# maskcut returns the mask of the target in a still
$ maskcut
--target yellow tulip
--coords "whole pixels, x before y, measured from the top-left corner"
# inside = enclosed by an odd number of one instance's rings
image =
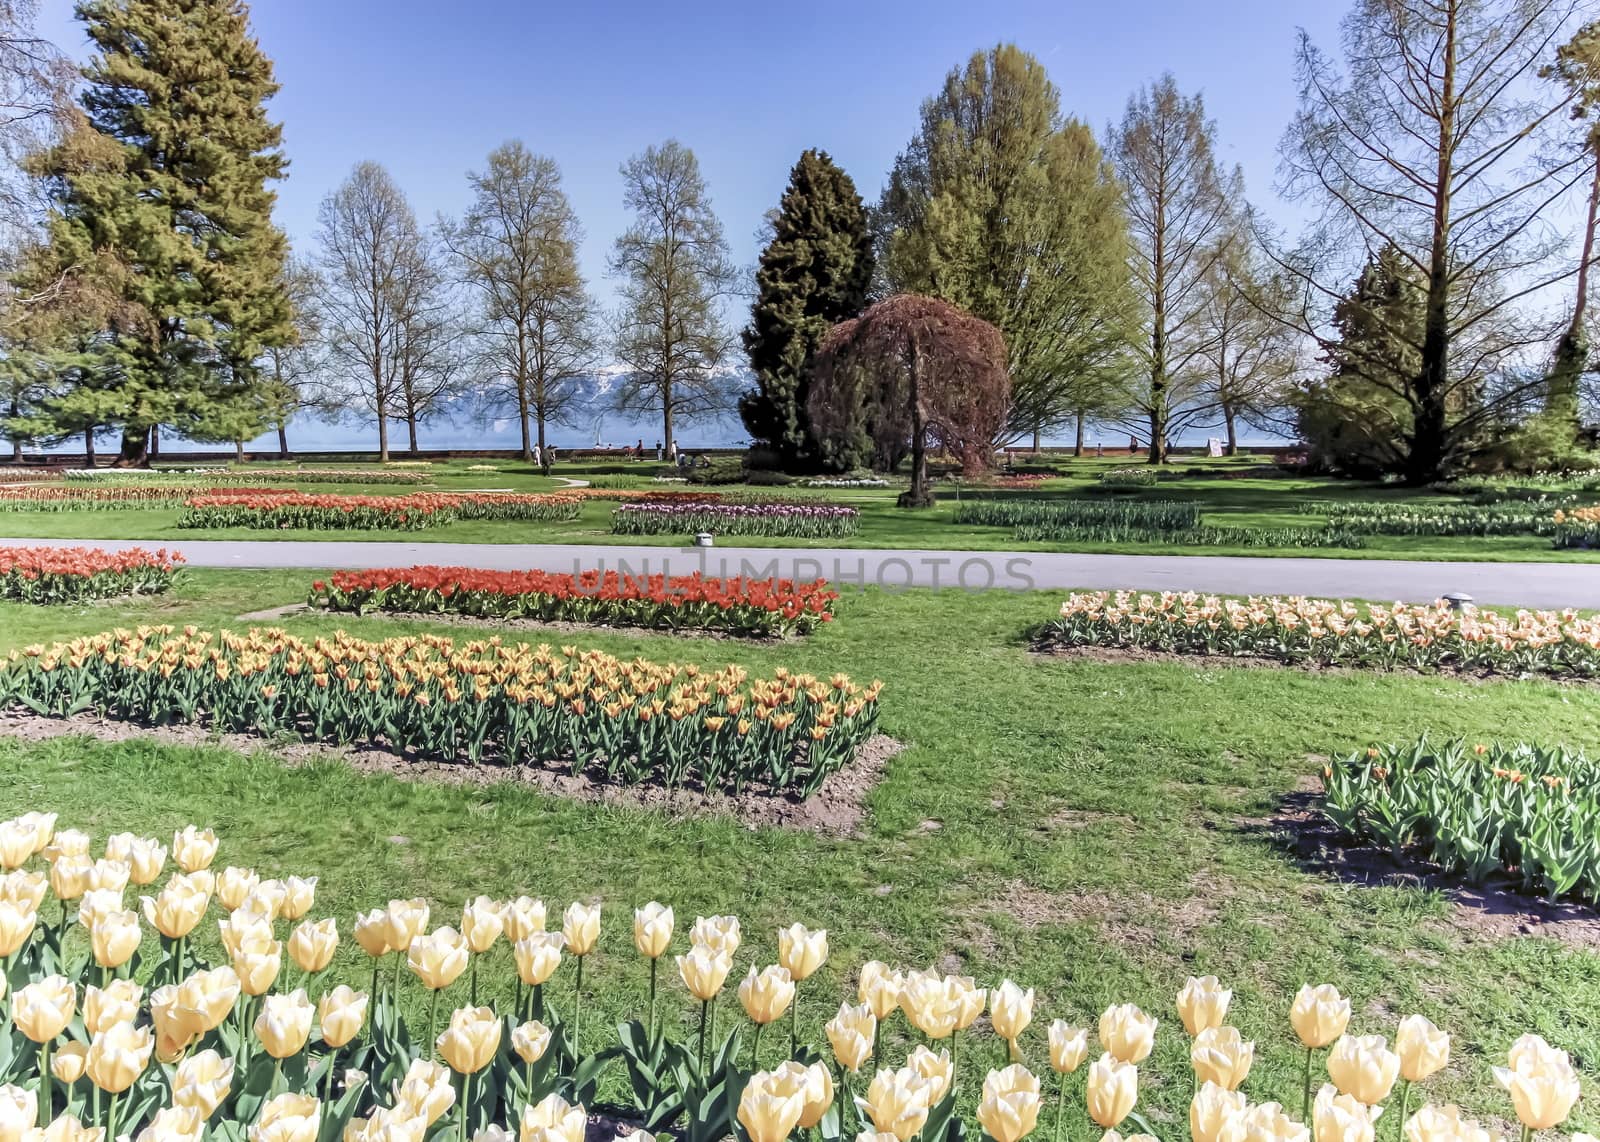
[[[738,996],[749,1018],[758,1025],[765,1025],[775,1021],[787,1011],[795,996],[795,986],[787,969],[780,966],[770,966],[759,972],[752,966],[738,988]]]
[[[1460,1109],[1452,1104],[1439,1107],[1429,1104],[1424,1106],[1406,1122],[1404,1129],[1406,1142],[1492,1142],[1493,1136],[1475,1120],[1463,1118]],[[1582,1142],[1583,1135],[1573,1135],[1573,1142]]]
[[[136,1028],[132,1022],[125,1022],[106,1029],[91,1040],[86,1059],[86,1073],[95,1085],[108,1093],[119,1094],[127,1090],[145,1070],[154,1051],[154,1037],[150,1027]]]
[[[1329,1053],[1327,1065],[1328,1072],[1338,1090],[1369,1106],[1377,1105],[1387,1098],[1398,1076],[1400,1063],[1399,1056],[1389,1050],[1384,1036],[1347,1036],[1340,1039]]]
[[[1088,1050],[1088,1030],[1084,1028],[1074,1028],[1059,1018],[1051,1024],[1048,1033],[1051,1067],[1060,1074],[1074,1073],[1086,1059]]]
[[[209,906],[209,895],[201,890],[187,875],[176,875],[169,880],[158,895],[141,897],[142,910],[146,919],[156,930],[169,939],[178,939],[188,936],[202,920]]]
[[[287,949],[291,959],[303,972],[316,973],[325,970],[331,962],[338,944],[336,919],[330,917],[319,922],[303,921],[293,930],[287,944]]]
[[[130,880],[132,871],[129,862],[117,859],[107,858],[95,862],[89,871],[88,886],[90,891],[114,892],[120,897]]]
[[[1035,1129],[1041,1105],[1039,1080],[1020,1064],[1014,1064],[1000,1071],[991,1071],[984,1081],[977,1117],[985,1132],[995,1142],[1019,1142]]]
[[[121,890],[96,888],[91,885],[81,896],[77,915],[78,923],[86,929],[91,928],[100,917],[121,911],[125,908]]]
[[[502,935],[504,928],[501,906],[486,896],[481,895],[464,905],[461,931],[470,952],[477,954],[486,953]]]
[[[721,989],[732,966],[730,958],[699,943],[693,945],[687,955],[677,955],[676,962],[680,976],[692,995],[703,1002],[707,1002],[715,997]]]
[[[600,932],[601,909],[599,905],[586,905],[581,902],[572,902],[563,915],[563,933],[568,951],[575,956],[588,955],[596,945]]]
[[[795,1084],[776,1081],[779,1077],[770,1072],[756,1072],[747,1082],[737,1107],[737,1116],[752,1142],[784,1142],[797,1126],[804,1108],[804,1090]]]
[[[174,834],[171,849],[172,858],[185,873],[192,873],[209,869],[218,849],[218,838],[211,828],[200,830],[193,825],[189,825]]]
[[[0,1140],[7,1142],[21,1142],[35,1126],[38,1118],[37,1096],[34,1091],[10,1084],[0,1085]]]
[[[901,992],[904,986],[904,976],[878,961],[869,961],[861,967],[858,986],[858,1000],[872,1010],[875,1016],[880,1022],[899,1007]]]
[[[952,1034],[961,1009],[960,992],[946,984],[943,976],[932,970],[924,972],[914,971],[907,974],[900,989],[900,1006],[911,1025],[928,1037],[936,1040],[945,1038]]]
[[[167,849],[153,838],[136,838],[130,848],[126,860],[130,869],[130,879],[133,884],[140,886],[149,885],[159,878],[167,858]]]
[[[537,1104],[525,1107],[520,1123],[520,1141],[526,1142],[584,1142],[587,1126],[587,1114],[582,1106],[572,1106],[553,1092]]]
[[[386,910],[388,929],[387,942],[391,948],[397,951],[406,952],[414,939],[418,938],[426,931],[430,915],[430,908],[427,902],[420,897],[407,900],[390,900]]]
[[[318,879],[316,876],[304,878],[291,875],[284,881],[279,913],[285,919],[292,922],[300,920],[308,914],[313,906]]]
[[[76,1082],[84,1073],[87,1057],[87,1044],[73,1041],[63,1044],[52,1052],[50,1060],[51,1073],[57,1080],[65,1084]]]
[[[225,966],[207,971],[196,971],[178,985],[175,1006],[176,1017],[185,1030],[194,1035],[203,1034],[218,1028],[231,1013],[243,989],[242,980],[232,967]]]
[[[407,966],[427,988],[437,990],[447,987],[459,977],[468,965],[469,955],[464,938],[454,928],[442,927],[427,935],[417,937],[410,943],[407,954]]]
[[[853,1006],[842,1004],[836,1016],[825,1025],[825,1031],[836,1059],[841,1066],[854,1074],[871,1056],[878,1020],[868,1005]]]
[[[1303,1044],[1310,1050],[1328,1046],[1343,1035],[1351,1014],[1350,1002],[1342,997],[1333,985],[1326,984],[1315,987],[1303,985],[1294,999],[1290,1013],[1291,1025]]]
[[[512,1048],[522,1062],[530,1065],[539,1061],[545,1054],[552,1040],[552,1030],[541,1022],[534,1020],[523,1023],[512,1030]]]
[[[35,829],[16,820],[0,822],[0,868],[11,869],[20,867],[35,855],[37,834]]]
[[[1137,1068],[1133,1063],[1122,1061],[1109,1053],[1103,1055],[1090,1066],[1086,1084],[1087,1110],[1092,1120],[1103,1129],[1114,1129],[1132,1112],[1137,1101]]]
[[[319,998],[318,1015],[322,1041],[329,1047],[335,1049],[345,1046],[359,1034],[365,1022],[369,1004],[368,994],[357,992],[345,985],[340,985]]]
[[[1243,1041],[1237,1028],[1223,1025],[1204,1029],[1196,1036],[1191,1047],[1191,1060],[1198,1082],[1211,1083],[1228,1090],[1236,1090],[1248,1076],[1254,1057],[1254,1043]]]
[[[690,942],[723,954],[730,959],[735,955],[742,941],[741,925],[736,915],[698,917],[690,931]]]
[[[942,1049],[936,1053],[924,1045],[918,1045],[907,1058],[907,1066],[929,1083],[929,1107],[937,1106],[949,1090],[954,1078],[954,1062],[948,1049]]]
[[[1242,1092],[1227,1090],[1212,1083],[1203,1083],[1192,1098],[1189,1114],[1191,1142],[1222,1142],[1223,1132],[1233,1118],[1243,1112],[1247,1106],[1247,1098]]]
[[[804,1100],[804,1104],[798,1126],[804,1130],[811,1130],[819,1125],[832,1105],[835,1094],[831,1073],[823,1063],[814,1063],[806,1067],[793,1060],[783,1064],[779,1069],[799,1078]]]
[[[84,1025],[91,1037],[118,1023],[135,1021],[139,1015],[143,989],[136,981],[129,979],[118,979],[109,982],[105,988],[88,986],[84,992],[83,1011]]]
[[[65,902],[79,900],[88,889],[89,881],[93,868],[93,862],[86,854],[64,854],[51,867],[49,878],[51,891],[59,899]]]
[[[524,985],[533,986],[542,984],[551,978],[560,965],[565,938],[562,934],[538,930],[517,941],[512,947],[519,978]]]
[[[37,909],[15,901],[0,901],[0,958],[8,957],[15,954],[31,936],[37,920]]]
[[[673,909],[651,900],[644,907],[634,910],[634,942],[640,953],[650,959],[657,959],[665,953],[671,942],[675,924]]]
[[[1031,988],[1024,991],[1007,978],[990,996],[991,1023],[996,1034],[1010,1045],[1013,1057],[1016,1058],[1016,1041],[1031,1023],[1035,994]]]
[[[545,931],[547,918],[546,909],[542,901],[522,896],[506,901],[502,908],[502,922],[508,940],[514,943]]]
[[[137,950],[142,939],[138,914],[132,911],[120,911],[101,916],[91,928],[89,933],[92,953],[95,961],[100,966],[113,969],[119,968],[129,960]]]
[[[262,995],[269,991],[281,971],[282,961],[282,945],[276,940],[252,939],[241,947],[240,951],[232,957],[231,964],[244,994],[254,997]]]
[[[450,1070],[444,1066],[425,1059],[416,1059],[410,1066],[395,1092],[395,1107],[403,1107],[413,1116],[419,1118],[431,1126],[454,1104],[456,1096]]]
[[[1400,1076],[1410,1083],[1422,1082],[1448,1065],[1450,1054],[1450,1037],[1424,1016],[1414,1014],[1401,1020],[1395,1042],[1395,1052],[1400,1056]]]
[[[15,870],[0,877],[0,899],[26,906],[36,911],[42,903],[47,889],[47,876],[42,872],[32,872],[24,870]]]
[[[1374,1142],[1376,1120],[1381,1111],[1337,1090],[1332,1084],[1325,1084],[1318,1092],[1314,1105],[1312,1120],[1318,1142]]]
[[[435,1040],[439,1054],[457,1073],[468,1074],[476,1073],[491,1063],[498,1051],[501,1040],[501,1022],[490,1007],[464,1007],[453,1012],[448,1028]]]
[[[127,863],[131,863],[131,855],[134,847],[140,840],[136,834],[129,832],[120,832],[108,836],[105,844],[104,855],[105,859]]]
[[[379,959],[395,949],[389,944],[388,939],[391,931],[387,912],[382,909],[374,909],[366,913],[358,915],[354,927],[354,937],[359,946],[372,958]]]
[[[305,1094],[286,1093],[277,1096],[263,1106],[257,1119],[248,1132],[249,1142],[316,1142],[321,1119],[321,1106],[316,1098]]]
[[[1579,1080],[1565,1052],[1552,1049],[1536,1036],[1524,1036],[1512,1053],[1512,1067],[1494,1069],[1495,1079],[1510,1095],[1517,1118],[1527,1128],[1534,1131],[1549,1129],[1564,1122],[1580,1092]],[[1530,1038],[1538,1040],[1539,1048],[1524,1043]]]
[[[928,1118],[932,1088],[928,1081],[907,1066],[899,1069],[884,1068],[875,1074],[869,1086],[865,1100],[869,1116],[878,1132],[891,1134],[900,1142],[907,1142],[919,1133]]]
[[[52,975],[17,990],[12,997],[12,1022],[32,1042],[42,1044],[53,1040],[61,1034],[73,1017],[76,1007],[76,995],[74,985],[61,975]]]
[[[1289,1118],[1278,1103],[1268,1102],[1249,1107],[1231,1120],[1224,1133],[1227,1142],[1310,1142],[1310,1132],[1307,1127]]]
[[[248,949],[264,952],[265,946],[275,942],[273,924],[263,915],[252,911],[248,911],[241,907],[217,923],[223,946],[231,958]]]
[[[825,929],[809,930],[798,922],[778,931],[779,954],[778,963],[785,968],[796,983],[804,981],[817,971],[827,960],[829,953],[828,935]]]
[[[1131,1003],[1108,1007],[1100,1017],[1098,1031],[1100,1042],[1107,1053],[1120,1062],[1137,1064],[1149,1056],[1153,1048],[1158,1021]]]
[[[263,1001],[261,1010],[254,1023],[254,1032],[268,1055],[276,1059],[284,1059],[299,1053],[308,1042],[315,1010],[303,988],[287,994],[269,995]]]
[[[232,912],[238,908],[260,883],[260,876],[253,870],[227,866],[216,880],[215,891],[219,904],[227,911]]]
[[[87,834],[75,829],[57,830],[41,853],[52,865],[65,856],[88,856],[91,845],[91,839]]]
[[[45,1129],[29,1132],[28,1142],[105,1142],[106,1131],[104,1127],[89,1128],[82,1125],[77,1118],[69,1114],[63,1114],[55,1118]]]
[[[423,1142],[429,1126],[426,1120],[413,1114],[408,1107],[402,1105],[375,1110],[367,1119],[356,1119],[347,1126],[341,1142]]]
[[[211,1049],[206,1049],[186,1058],[178,1065],[173,1081],[173,1100],[175,1105],[197,1109],[204,1118],[209,1118],[229,1094],[234,1074],[234,1062]]]
[[[1199,1035],[1202,1031],[1222,1025],[1225,1020],[1233,991],[1221,987],[1216,976],[1189,977],[1177,997],[1177,1008],[1185,1030],[1191,1037]]]
[[[136,1136],[135,1142],[199,1142],[204,1132],[204,1120],[199,1111],[193,1108],[173,1106],[159,1110],[144,1129]]]
[[[955,991],[958,1001],[958,1011],[956,1019],[956,1030],[966,1030],[983,1014],[988,998],[986,989],[978,988],[973,977],[945,976],[946,985]]]
[[[270,923],[282,917],[288,895],[288,888],[285,881],[277,879],[260,880],[238,905],[237,911],[255,913]]]

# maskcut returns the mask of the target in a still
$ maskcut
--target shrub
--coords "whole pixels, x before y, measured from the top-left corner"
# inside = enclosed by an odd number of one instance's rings
[[[582,505],[576,496],[502,493],[416,493],[398,496],[333,495],[294,492],[238,493],[219,491],[190,498],[176,525],[182,528],[203,529],[236,527],[270,529],[357,530],[393,529],[414,530],[462,519],[475,520],[563,521],[577,518]]]
[[[1406,850],[1480,886],[1498,875],[1518,880],[1523,891],[1543,891],[1553,900],[1570,894],[1590,903],[1600,902],[1600,851],[1594,840],[1600,833],[1600,767],[1580,753],[1523,744],[1468,747],[1458,739],[1436,746],[1425,738],[1410,745],[1374,747],[1332,762],[1323,770],[1323,812],[1346,835],[1384,846],[1398,856]]]
[[[178,565],[184,562],[183,555],[162,550],[151,552],[136,547],[111,554],[99,548],[75,547],[0,547],[0,598],[35,604],[72,604],[96,599],[163,593],[171,587]]]
[[[803,538],[837,538],[856,534],[860,513],[853,507],[816,503],[794,503],[672,502],[623,504],[612,513],[612,533],[622,535],[691,534],[706,532],[723,535],[746,535]]]
[[[742,458],[711,458],[708,464],[700,465],[691,460],[682,471],[690,484],[716,485],[735,484],[746,482],[746,472]]]
[[[1138,489],[1155,487],[1159,481],[1159,473],[1155,467],[1132,467],[1107,470],[1099,475],[1098,482],[1102,487],[1113,489]]]
[[[1097,646],[1202,656],[1270,658],[1285,663],[1389,669],[1447,670],[1511,676],[1542,674],[1600,678],[1600,619],[1580,617],[1572,612],[1520,611],[1511,619],[1489,611],[1454,610],[1442,601],[1428,607],[1398,603],[1388,606],[1300,598],[1252,597],[1242,602],[1191,593],[1136,594],[1125,591],[1074,593],[1061,608],[1060,617],[1039,629],[1043,643],[1069,647]]]
[[[110,632],[12,653],[0,673],[0,708],[19,707],[56,717],[90,708],[112,719],[146,724],[199,723],[223,732],[295,735],[318,743],[386,745],[402,753],[510,765],[562,763],[575,775],[588,770],[612,782],[741,790],[752,784],[809,797],[875,730],[879,683],[862,689],[841,674],[825,681],[781,669],[772,679],[750,679],[740,666],[710,672],[687,666],[615,659],[600,652],[481,641],[460,644],[435,636],[366,642],[341,633],[307,643],[279,629],[214,633],[163,626]]]
[[[782,637],[810,633],[833,617],[832,605],[837,596],[823,580],[799,583],[784,579],[707,578],[698,574],[678,577],[620,575],[616,572],[586,571],[577,576],[536,571],[484,571],[466,567],[419,567],[339,573],[313,584],[310,605],[358,614],[368,610],[416,613],[445,613],[497,619],[524,619],[675,630],[694,629],[757,637]]]

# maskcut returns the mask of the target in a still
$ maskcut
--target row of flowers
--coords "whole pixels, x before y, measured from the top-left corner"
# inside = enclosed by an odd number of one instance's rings
[[[1233,547],[1362,547],[1362,536],[1343,526],[1308,527],[1211,526],[1203,524],[1199,504],[1175,501],[982,498],[963,500],[957,508],[956,523],[1013,527],[1018,542],[1145,543],[1190,546]]]
[[[384,529],[414,530],[458,520],[566,521],[576,519],[582,503],[572,495],[511,493],[418,493],[388,496],[324,494],[293,492],[214,492],[189,498],[177,524],[181,528],[204,529],[237,527],[263,529],[363,530]]]
[[[114,510],[130,507],[153,508],[180,508],[197,493],[193,487],[175,484],[153,485],[136,484],[107,486],[61,483],[62,484],[0,487],[0,511],[45,513]],[[266,496],[291,493],[289,489],[254,487],[250,488],[210,488],[211,492],[230,495],[252,494]]]
[[[1324,766],[1323,812],[1336,827],[1355,839],[1381,845],[1397,855],[1411,853],[1479,885],[1496,878],[1514,878],[1525,892],[1542,891],[1552,900],[1568,895],[1600,903],[1600,767],[1580,753],[1521,744],[1467,747],[1461,740],[1435,744],[1424,738],[1412,744],[1372,747]]]
[[[752,962],[734,990],[743,1016],[719,1036],[717,1013],[746,937],[736,915],[696,918],[679,954],[674,909],[653,901],[632,911],[632,947],[649,965],[640,1018],[620,1024],[614,1040],[583,1027],[583,1008],[599,973],[584,969],[604,941],[601,903],[573,902],[552,931],[541,900],[474,898],[463,906],[459,926],[436,926],[426,899],[397,900],[354,916],[351,932],[371,975],[363,992],[327,979],[341,944],[338,917],[314,919],[318,878],[267,879],[248,867],[216,870],[217,836],[189,825],[165,843],[126,832],[109,837],[98,860],[86,833],[57,828],[54,814],[33,813],[0,824],[0,947],[16,989],[5,1000],[10,1047],[0,1061],[0,1136],[44,1142],[199,1142],[205,1136],[267,1142],[415,1142],[452,1136],[498,1142],[583,1142],[603,1070],[620,1062],[632,1101],[613,1112],[689,1142],[782,1142],[810,1129],[831,1142],[856,1129],[860,1142],[959,1142],[967,1135],[958,1111],[962,1038],[982,1056],[998,1045],[1010,1059],[977,1083],[976,1123],[992,1142],[1021,1142],[1050,1117],[1058,1140],[1069,1121],[1154,1142],[1140,1103],[1140,1066],[1153,1054],[1163,1021],[1128,1002],[1107,1007],[1092,1026],[1060,1017],[1044,1025],[1035,991],[1006,979],[991,987],[937,970],[902,972],[875,960],[856,971],[856,1003],[844,1002],[824,1028],[830,1060],[802,1037],[798,1005],[831,953],[828,932],[794,924],[775,933],[776,962]],[[1393,1107],[1405,1142],[1490,1142],[1489,1130],[1417,1090],[1450,1065],[1451,1037],[1420,1014],[1401,1019],[1393,1037],[1351,1034],[1352,1003],[1329,984],[1301,987],[1288,1012],[1286,1036],[1305,1056],[1297,1113],[1247,1092],[1258,1046],[1228,1022],[1233,993],[1213,977],[1188,978],[1173,1003],[1195,1078],[1187,1125],[1193,1142],[1311,1142],[1375,1142],[1377,1119]],[[1565,1123],[1582,1089],[1569,1055],[1536,1035],[1520,1037],[1494,1072],[1527,1138]],[[674,1036],[662,1014],[661,961],[668,957],[699,1018],[690,1036]],[[403,993],[422,989],[427,1021],[401,1018]],[[205,919],[216,909],[220,946],[203,940]],[[776,1041],[777,1066],[763,1066],[762,1033]],[[515,972],[511,994],[500,983],[505,946]],[[126,905],[128,885],[151,888],[136,910]],[[920,1038],[897,1067],[883,1055]],[[60,900],[60,921],[47,920],[46,891]],[[201,958],[200,947],[220,947],[222,963]],[[442,1031],[438,1011],[445,992],[453,993]],[[156,890],[169,856],[178,869]],[[1320,1056],[1328,1082],[1312,1080]]]
[[[286,466],[255,470],[219,468],[163,469],[125,469],[111,468],[69,469],[64,474],[67,482],[88,483],[142,483],[146,482],[199,483],[221,486],[257,483],[264,477],[294,483],[330,484],[362,484],[412,486],[429,483],[432,478],[430,473],[369,467],[341,469],[337,468],[307,468]]]
[[[498,637],[460,644],[435,635],[366,642],[341,633],[307,642],[274,628],[221,634],[162,626],[110,632],[11,652],[0,672],[0,708],[20,706],[51,717],[92,710],[114,719],[148,724],[201,723],[228,732],[296,735],[310,741],[343,745],[357,742],[469,763],[558,764],[626,785],[647,782],[809,796],[875,732],[881,682],[862,687],[841,673],[824,680],[778,668],[770,678],[751,678],[737,665],[713,671],[690,665],[619,660],[597,651],[503,643]]]
[[[1283,663],[1459,671],[1508,675],[1550,674],[1591,678],[1600,676],[1600,620],[1570,611],[1519,611],[1512,617],[1468,607],[1457,611],[1443,601],[1430,605],[1382,605],[1291,597],[1253,597],[1240,601],[1189,592],[1152,594],[1123,591],[1073,593],[1061,607],[1060,616],[1038,631],[1042,643],[1065,647],[1103,647],[1188,655],[1269,658]]]
[[[1553,535],[1558,520],[1553,520],[1548,506],[1534,502],[1512,502],[1500,504],[1466,504],[1407,501],[1396,503],[1310,503],[1302,505],[1301,512],[1326,517],[1329,521],[1361,533],[1417,537],[1470,536]]]
[[[748,637],[785,637],[808,634],[832,618],[836,594],[825,581],[707,577],[697,573],[688,576],[638,575],[592,569],[575,575],[536,571],[490,571],[461,567],[418,566],[407,568],[342,571],[312,584],[310,606],[358,614],[368,611],[462,615],[480,618],[516,619],[672,630],[708,630]]]
[[[1586,549],[1600,548],[1600,507],[1585,507],[1567,511],[1559,510],[1554,513],[1554,543],[1557,548]]]
[[[804,538],[839,538],[854,535],[859,527],[859,511],[852,507],[820,503],[762,502],[740,503],[710,501],[698,496],[680,502],[624,503],[612,515],[612,533],[622,535],[691,534],[706,532],[720,535]]]
[[[133,548],[113,553],[98,548],[76,547],[0,547],[0,598],[34,604],[72,604],[96,599],[163,593],[171,587],[178,566],[185,561],[180,553]]]

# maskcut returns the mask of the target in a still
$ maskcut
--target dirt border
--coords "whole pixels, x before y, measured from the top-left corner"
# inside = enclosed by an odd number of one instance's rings
[[[829,776],[818,791],[806,799],[760,787],[733,794],[688,788],[672,789],[656,784],[620,785],[586,773],[572,775],[564,764],[484,765],[419,758],[380,746],[310,743],[246,734],[218,734],[201,725],[150,727],[84,713],[62,720],[9,709],[0,713],[0,734],[33,743],[80,734],[108,743],[143,739],[183,746],[222,746],[244,754],[265,751],[293,768],[321,758],[335,757],[366,774],[385,774],[404,781],[426,781],[483,787],[506,783],[526,785],[550,795],[583,803],[661,811],[676,820],[729,815],[751,829],[770,826],[848,838],[860,835],[869,811],[867,800],[905,744],[880,733],[865,741],[849,764]]]

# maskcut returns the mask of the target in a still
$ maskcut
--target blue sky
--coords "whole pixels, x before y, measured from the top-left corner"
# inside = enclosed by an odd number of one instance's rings
[[[1218,125],[1222,156],[1244,165],[1252,198],[1274,210],[1275,146],[1295,104],[1291,57],[1299,26],[1332,47],[1345,4],[1334,0],[1055,0],[1051,2],[944,0],[781,3],[687,0],[670,6],[636,2],[511,0],[255,0],[252,22],[283,87],[271,110],[284,125],[291,177],[280,187],[279,219],[300,249],[308,248],[320,199],[362,158],[388,166],[422,219],[459,211],[466,201],[465,175],[497,144],[514,137],[557,159],[586,232],[582,263],[598,294],[610,298],[603,268],[611,240],[626,224],[618,165],[648,144],[675,136],[697,152],[738,262],[753,263],[761,214],[776,203],[794,159],[808,145],[831,151],[870,201],[915,127],[919,104],[971,51],[1011,40],[1043,59],[1069,111],[1100,129],[1119,116],[1132,90],[1167,69],[1186,91],[1201,90]],[[70,0],[45,0],[44,32],[75,55],[86,51]]]

